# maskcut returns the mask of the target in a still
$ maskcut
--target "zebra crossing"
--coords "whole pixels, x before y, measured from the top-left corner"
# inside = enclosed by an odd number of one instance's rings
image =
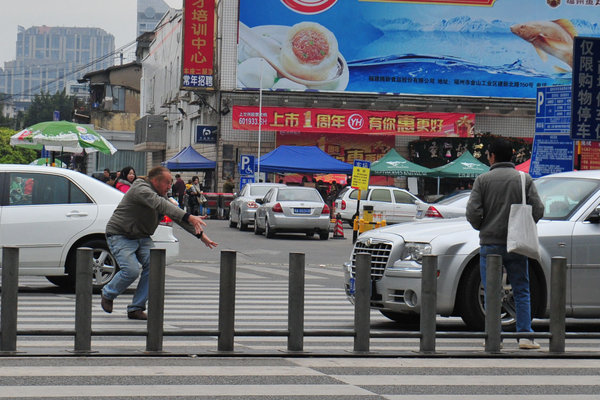
[[[219,265],[214,263],[181,262],[170,266],[166,269],[164,327],[166,332],[205,331],[214,332],[218,331]],[[288,315],[288,296],[287,267],[278,265],[244,264],[237,267],[235,326],[236,331],[253,330],[286,330]],[[354,308],[346,299],[342,286],[342,272],[339,268],[310,265],[306,267],[305,296],[305,330],[349,331],[353,329]],[[42,277],[21,277],[18,305],[18,331],[73,330],[75,317],[75,295],[55,288]],[[99,294],[94,294],[92,310],[92,330],[97,331],[125,330],[137,332],[132,336],[92,336],[92,351],[107,355],[126,352],[135,353],[144,351],[146,346],[146,322],[127,320],[126,307],[132,296],[132,288],[115,300],[115,311],[109,315],[100,309]],[[200,336],[178,336],[164,335],[163,350],[168,353],[181,354],[211,354],[217,350],[217,337],[208,335]],[[17,350],[24,353],[41,354],[55,354],[73,350],[74,341],[71,336],[18,336]],[[275,354],[287,351],[287,337],[281,336],[235,336],[234,351],[265,354]],[[305,336],[304,341],[304,352],[318,354],[347,354],[353,351],[353,336],[326,336]],[[370,352],[389,355],[419,352],[419,338],[371,338]],[[436,352],[450,354],[460,352],[483,352],[482,340],[471,339],[437,339]],[[598,352],[598,340],[567,340],[566,352]],[[371,323],[373,332],[397,331],[398,327],[376,311],[371,312]],[[506,340],[502,352],[521,354],[515,341]],[[439,330],[443,330],[448,318],[439,318]],[[543,351],[548,349],[548,340],[539,340]]]
[[[107,358],[101,357],[31,359],[24,358],[3,358],[0,367],[0,398],[21,399],[37,398],[52,399],[121,399],[144,398],[177,399],[327,399],[381,399],[394,400],[417,399],[451,400],[460,399],[498,399],[510,397],[517,400],[560,399],[600,399],[600,360],[551,359],[540,362],[536,360],[468,358],[464,359],[380,358],[225,358],[215,357],[187,358]]]

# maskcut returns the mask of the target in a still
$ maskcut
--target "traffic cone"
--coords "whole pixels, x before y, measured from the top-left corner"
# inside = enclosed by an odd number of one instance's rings
[[[336,239],[345,239],[344,236],[344,232],[342,219],[340,214],[337,214],[336,217],[336,226],[335,226],[333,238]]]

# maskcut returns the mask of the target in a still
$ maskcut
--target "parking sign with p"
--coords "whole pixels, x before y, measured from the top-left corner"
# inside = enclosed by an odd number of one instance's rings
[[[240,158],[239,171],[242,176],[254,175],[254,161],[255,159],[253,155],[241,155]]]

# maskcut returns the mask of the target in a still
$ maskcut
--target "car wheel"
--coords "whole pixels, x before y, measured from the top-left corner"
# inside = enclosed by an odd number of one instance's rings
[[[87,247],[93,249],[92,264],[93,271],[92,273],[93,289],[100,289],[110,282],[118,271],[119,269],[116,260],[109,250],[105,240],[97,239],[82,242],[78,247]],[[68,264],[68,271],[69,283],[71,287],[75,287],[76,277],[76,251],[73,251],[67,262]]]
[[[382,315],[391,320],[403,325],[410,325],[412,326],[420,323],[420,315],[412,313],[403,313],[383,310],[379,310]]]
[[[237,228],[241,231],[246,231],[248,228],[248,224],[244,224],[242,221],[241,216],[240,216],[238,221],[237,224]]]
[[[306,232],[306,237],[308,238],[312,238],[314,236],[314,232]]]
[[[476,331],[484,331],[485,325],[484,290],[479,269],[479,263],[477,258],[477,262],[472,262],[466,269],[459,289],[456,293],[463,294],[456,298],[460,316],[469,328]],[[504,330],[513,330],[516,326],[516,317],[515,304],[512,289],[507,279],[507,275],[504,271],[502,278],[501,323]],[[540,307],[541,291],[537,275],[532,268],[529,269],[530,281],[530,289],[532,317]]]
[[[328,230],[322,230],[324,231],[320,231],[319,234],[320,240],[328,240],[329,236],[329,234]]]
[[[354,228],[354,221],[357,216],[358,218],[358,214],[356,212],[348,222],[347,220],[347,222],[350,227],[350,228]]]
[[[235,228],[237,225],[235,221],[233,221],[232,216],[233,213],[230,210],[229,217],[229,227],[231,228]]]
[[[273,229],[270,226],[268,220],[265,220],[265,234],[267,238],[271,238],[275,237],[275,233]]]
[[[257,220],[255,220],[254,223],[254,234],[257,235],[261,235],[262,233],[262,232],[258,226]]]

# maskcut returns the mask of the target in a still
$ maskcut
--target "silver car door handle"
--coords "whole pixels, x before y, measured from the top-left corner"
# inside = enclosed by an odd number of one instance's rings
[[[65,215],[68,217],[83,217],[88,216],[88,213],[76,211],[72,211],[68,213]]]
[[[562,248],[566,247],[566,243],[564,242],[559,242],[557,243],[558,247]]]

